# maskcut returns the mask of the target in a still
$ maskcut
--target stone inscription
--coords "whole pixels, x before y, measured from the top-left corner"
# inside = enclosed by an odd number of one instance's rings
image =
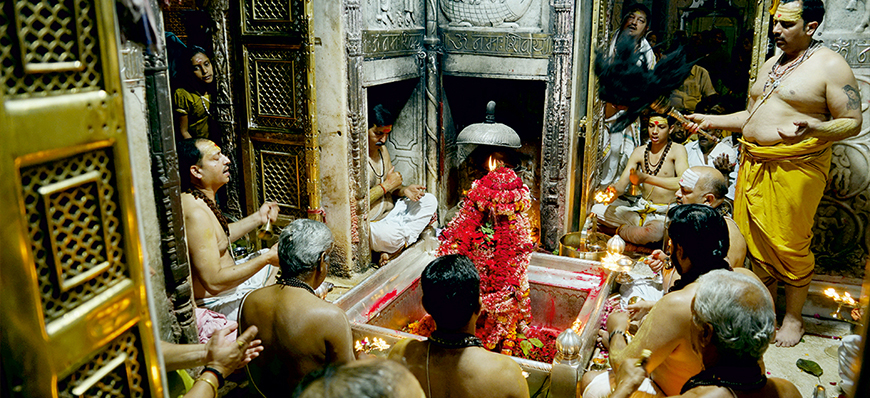
[[[364,59],[374,59],[396,57],[416,54],[422,47],[424,31],[420,29],[418,30],[366,30],[362,31],[362,40]]]
[[[823,43],[833,51],[837,52],[846,59],[850,66],[854,68],[859,67],[870,67],[870,40],[862,39],[840,39],[829,43]]]
[[[449,31],[444,31],[442,40],[447,53],[489,55],[507,57],[542,58],[547,58],[553,53],[553,41],[550,35],[542,33],[479,32],[475,31]]]

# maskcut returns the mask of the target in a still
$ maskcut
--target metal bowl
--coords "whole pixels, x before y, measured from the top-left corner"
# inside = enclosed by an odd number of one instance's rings
[[[592,233],[591,238],[587,238],[587,249],[592,249],[586,251],[580,250],[581,232],[573,232],[564,235],[560,238],[559,251],[559,255],[574,258],[596,261],[600,261],[606,253],[605,248],[609,236],[602,233]]]

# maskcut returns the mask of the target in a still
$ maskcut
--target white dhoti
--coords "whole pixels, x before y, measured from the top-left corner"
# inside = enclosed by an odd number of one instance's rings
[[[609,396],[612,392],[610,384],[609,372],[605,372],[600,374],[593,379],[582,393],[582,398],[604,398]],[[648,378],[646,378],[636,392],[631,395],[632,398],[641,397],[664,397],[665,395],[657,389],[657,386]]]
[[[616,226],[622,225],[643,226],[653,221],[660,221],[664,223],[670,204],[656,204],[641,198],[633,203],[619,204],[615,202],[606,208],[604,215],[605,221]]]
[[[420,234],[430,222],[437,209],[437,199],[431,193],[427,193],[417,201],[412,201],[406,198],[402,198],[396,201],[393,209],[382,219],[370,223],[370,235],[371,249],[376,252],[393,253],[417,241]]]
[[[197,306],[206,308],[213,311],[226,315],[228,319],[233,320],[238,319],[238,310],[242,300],[247,293],[265,286],[269,280],[269,277],[277,267],[268,264],[259,271],[241,284],[234,288],[215,296],[196,300]],[[259,251],[240,260],[235,261],[238,264],[245,262],[269,250],[267,247]]]

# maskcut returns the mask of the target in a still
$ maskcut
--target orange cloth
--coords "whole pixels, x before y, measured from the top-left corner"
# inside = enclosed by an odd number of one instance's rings
[[[745,236],[748,252],[755,266],[759,266],[777,279],[794,286],[805,286],[810,282],[815,268],[814,256],[810,249],[814,216],[823,194],[831,165],[831,142],[810,138],[796,144],[779,144],[771,146],[762,146],[744,141],[734,205],[734,219]]]

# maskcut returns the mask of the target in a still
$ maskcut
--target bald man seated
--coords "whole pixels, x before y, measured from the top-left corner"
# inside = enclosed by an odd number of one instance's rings
[[[675,192],[677,204],[703,204],[719,210],[725,217],[727,223],[730,241],[730,246],[726,259],[732,267],[743,267],[747,250],[746,241],[736,223],[724,209],[728,207],[726,201],[726,195],[728,191],[728,182],[725,176],[717,169],[707,166],[695,166],[687,169],[682,175],[679,181],[680,188]],[[664,221],[652,221],[646,226],[642,227],[634,226],[623,226],[620,230],[620,235],[629,241],[637,235],[648,235],[654,231],[660,236],[664,237]],[[667,256],[661,250],[657,250],[651,255],[648,263],[654,272],[659,272],[664,266],[667,261]]]

